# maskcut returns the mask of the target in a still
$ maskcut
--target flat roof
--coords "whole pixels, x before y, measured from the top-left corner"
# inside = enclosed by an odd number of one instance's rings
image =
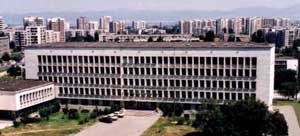
[[[26,49],[45,48],[269,48],[274,47],[272,46],[274,45],[265,43],[237,42],[119,42],[121,43],[115,42],[66,42],[64,43],[56,43],[44,44],[27,46]]]
[[[43,85],[50,84],[50,82],[35,80],[17,80],[7,79],[9,80],[4,80],[0,81],[0,93],[1,91],[10,92],[16,92],[24,89],[28,89],[34,87]]]

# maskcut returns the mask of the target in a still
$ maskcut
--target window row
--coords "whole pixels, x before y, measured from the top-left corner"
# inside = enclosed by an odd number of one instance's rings
[[[100,96],[109,96],[130,97],[151,98],[169,98],[190,99],[202,99],[200,98],[206,99],[227,100],[241,100],[250,98],[255,98],[257,94],[253,93],[241,93],[219,92],[210,92],[188,91],[172,91],[150,90],[129,90],[113,89],[91,88],[76,88],[60,87],[59,90],[59,94],[62,95],[82,95],[95,97]]]
[[[235,89],[256,89],[256,82],[254,81],[240,81],[232,80],[234,81],[218,80],[185,80],[163,79],[130,79],[124,78],[126,79],[116,78],[101,78],[79,77],[59,77],[53,76],[55,77],[49,76],[50,77],[45,76],[43,77],[39,77],[41,81],[42,80],[52,82],[68,84],[72,84],[99,85],[117,85],[121,86],[122,85],[126,86],[155,87],[185,87],[206,88],[214,88]],[[120,82],[123,80],[123,83]]]
[[[221,65],[251,65],[256,66],[257,64],[257,58],[255,57],[192,57],[180,56],[176,57],[172,56],[164,56],[166,57],[158,56],[123,56],[121,61],[121,56],[53,56],[39,55],[38,58],[38,62],[41,63],[95,63],[97,64],[102,63],[115,64],[115,63],[119,64],[123,63],[124,64],[192,64]]]
[[[29,103],[36,101],[41,100],[50,96],[53,96],[54,95],[53,92],[52,88],[47,88],[49,89],[43,89],[35,92],[24,94],[20,96],[20,103],[21,105]]]
[[[189,76],[222,76],[226,77],[230,76],[237,77],[256,77],[256,70],[254,69],[251,70],[247,69],[203,69],[181,68],[123,68],[123,72],[121,74],[121,68],[119,67],[84,67],[78,66],[80,67],[54,66],[55,67],[49,66],[38,66],[38,69],[40,73],[73,73],[78,74],[78,73],[99,74],[115,74],[136,75],[168,75]]]

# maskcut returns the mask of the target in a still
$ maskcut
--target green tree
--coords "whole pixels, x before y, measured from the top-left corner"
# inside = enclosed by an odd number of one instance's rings
[[[265,42],[265,35],[263,31],[262,30],[258,30],[258,31],[252,34],[251,39],[252,42],[261,43]]]
[[[208,31],[206,34],[204,41],[207,42],[214,42],[215,35],[213,31]]]
[[[162,38],[160,35],[156,41],[157,42],[164,42],[163,36]]]
[[[9,75],[14,77],[21,76],[22,70],[19,66],[16,66],[14,65],[10,67],[7,71],[7,72]]]
[[[282,89],[278,90],[278,93],[286,97],[288,97],[288,100],[290,100],[290,97],[295,97],[298,93],[297,88],[297,84],[293,82],[285,82],[281,84],[281,88]]]
[[[270,114],[269,122],[268,127],[269,132],[267,132],[273,136],[287,136],[288,134],[288,128],[287,123],[283,115],[277,111],[275,112]]]
[[[10,53],[5,52],[2,56],[1,59],[4,61],[9,61],[11,58],[9,54]]]
[[[94,38],[97,43],[99,40],[99,33],[97,32],[94,33]]]
[[[148,42],[154,42],[153,37],[149,37],[148,40]]]
[[[45,119],[49,120],[49,116],[51,113],[51,112],[49,108],[44,108],[40,110],[39,109],[39,113],[42,118],[47,118]]]
[[[11,55],[11,59],[17,62],[20,62],[23,58],[21,54],[19,53],[14,53]]]
[[[296,81],[296,73],[298,73],[294,70],[287,69],[289,70],[283,69],[279,69],[281,70],[276,70],[275,73],[274,85],[275,89],[279,90],[282,89],[283,89],[283,88],[282,84],[286,82],[295,83]]]
[[[200,130],[207,136],[219,136],[224,135],[225,131],[225,118],[219,107],[215,107],[212,109],[207,109],[199,111],[193,124],[194,127]]]

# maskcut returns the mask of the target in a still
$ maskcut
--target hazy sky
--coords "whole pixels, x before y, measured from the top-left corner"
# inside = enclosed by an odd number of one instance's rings
[[[2,12],[19,13],[38,12],[53,11],[51,12],[62,11],[96,11],[111,10],[120,9],[143,10],[227,10],[239,8],[250,7],[270,7],[283,8],[295,5],[296,4],[300,4],[300,0],[0,0],[0,13]]]

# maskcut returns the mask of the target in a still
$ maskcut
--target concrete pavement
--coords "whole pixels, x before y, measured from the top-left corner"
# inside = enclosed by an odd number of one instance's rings
[[[77,134],[75,135],[78,136],[140,136],[143,132],[149,128],[158,120],[160,116],[159,114],[152,111],[142,111],[130,110],[126,110],[125,113],[125,117],[117,120],[110,124],[102,123],[103,122],[98,122],[94,125],[88,128]]]
[[[288,132],[289,136],[300,136],[300,129],[297,119],[295,112],[292,106],[274,106],[273,109],[278,109],[280,113],[282,113],[284,115],[285,119],[287,122],[288,128]]]

